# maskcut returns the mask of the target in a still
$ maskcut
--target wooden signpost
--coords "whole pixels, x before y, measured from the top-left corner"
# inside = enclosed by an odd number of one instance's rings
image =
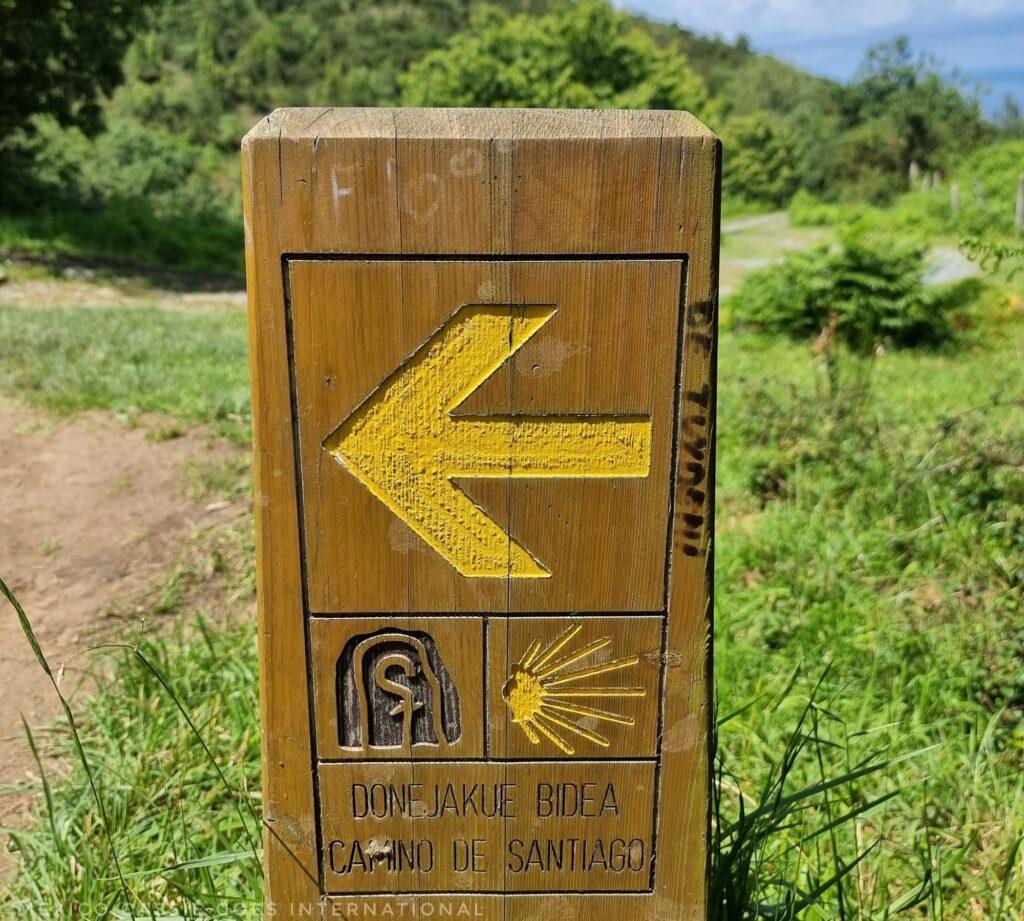
[[[481,918],[503,921],[702,918],[706,912],[709,765],[712,501],[719,143],[697,120],[680,112],[294,109],[274,112],[248,134],[243,151],[255,443],[267,913],[274,918]]]

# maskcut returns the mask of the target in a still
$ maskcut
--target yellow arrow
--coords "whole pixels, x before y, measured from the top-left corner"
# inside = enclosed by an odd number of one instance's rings
[[[464,306],[325,439],[324,448],[465,577],[547,577],[551,573],[452,482],[457,477],[501,478],[514,477],[645,477],[650,467],[651,420],[649,416],[453,416],[453,412],[555,314],[554,306],[472,305]]]

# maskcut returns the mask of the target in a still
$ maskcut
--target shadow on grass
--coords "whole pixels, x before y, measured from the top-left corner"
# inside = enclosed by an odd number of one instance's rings
[[[178,270],[212,276],[200,281],[229,290],[238,290],[244,275],[243,236],[241,217],[229,215],[222,209],[212,209],[203,213],[158,214],[145,199],[113,199],[96,206],[68,203],[49,203],[34,211],[0,211],[0,249],[37,258],[73,260],[119,269],[128,274],[158,275],[173,282]],[[197,279],[191,278],[187,287],[194,289]]]

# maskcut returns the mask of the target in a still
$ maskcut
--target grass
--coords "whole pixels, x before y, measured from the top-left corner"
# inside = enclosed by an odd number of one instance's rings
[[[7,307],[0,311],[0,388],[34,405],[62,415],[95,408],[124,414],[159,413],[188,422],[211,422],[224,434],[240,442],[248,442],[249,402],[245,316],[237,311],[205,311],[200,315],[156,309],[75,307],[43,309]]]
[[[182,471],[186,480],[189,497],[196,501],[214,498],[221,501],[235,499],[249,491],[251,482],[250,461],[246,458],[237,458],[233,457],[214,461],[208,460],[191,460],[186,462]]]
[[[720,713],[713,887],[720,918],[881,919],[894,916],[1010,921],[1024,914],[1024,641],[1021,637],[1024,587],[1024,325],[1015,309],[992,313],[989,323],[941,351],[889,351],[870,359],[815,354],[804,344],[727,330],[721,342],[716,669]],[[97,794],[70,738],[58,739],[73,764],[68,774],[50,779],[34,825],[13,839],[23,871],[0,905],[18,918],[99,917],[113,903],[123,915],[243,918],[259,903],[261,884],[247,816],[259,800],[254,626],[201,624],[176,635],[102,653],[112,671],[102,697],[84,701],[77,720]],[[1,385],[62,412],[94,405],[156,409],[182,419],[219,418],[245,383],[242,318],[86,311],[54,319],[51,311],[4,317]],[[210,604],[206,587],[218,579],[231,605],[245,605],[252,593],[251,547],[243,527],[228,538],[211,534],[198,555],[175,567],[154,602],[154,610],[189,612]],[[236,470],[194,470],[196,493],[229,492]],[[104,841],[97,796],[104,804],[114,850]],[[130,362],[110,342],[135,342]],[[115,852],[126,882],[118,883]]]
[[[101,706],[88,706],[76,715],[87,759],[76,758],[73,777],[47,779],[41,760],[38,766],[46,788],[39,825],[12,833],[12,844],[19,858],[20,877],[2,901],[5,916],[29,919],[128,917],[167,917],[185,906],[204,905],[202,917],[237,919],[255,915],[261,894],[258,722],[254,655],[245,651],[256,642],[252,626],[217,627],[199,620],[190,632],[107,650],[115,675]]]
[[[105,691],[73,713],[64,700],[68,726],[73,729],[50,742],[66,754],[72,770],[51,778],[37,754],[41,798],[38,824],[10,834],[20,869],[18,879],[0,898],[3,915],[24,918],[169,918],[179,908],[204,906],[201,917],[233,919],[256,915],[261,893],[259,794],[259,732],[254,624],[248,615],[253,590],[251,527],[244,521],[224,531],[199,533],[165,584],[199,616],[175,622],[174,633],[137,638],[98,649]],[[51,673],[26,616],[1,581],[0,590],[13,603],[42,668]],[[211,582],[217,584],[216,611],[206,606]]]
[[[857,826],[865,841],[887,842],[855,876],[851,905],[880,907],[914,887],[924,854],[937,876],[936,894],[946,918],[999,918],[1000,897],[1017,918],[1024,907],[1024,884],[1014,848],[1024,832],[1024,780],[1019,769],[1024,746],[1024,645],[1020,640],[1024,560],[1024,338],[1019,323],[989,345],[938,353],[898,352],[847,367],[847,379],[830,393],[806,347],[753,336],[725,339],[721,401],[716,680],[724,709],[739,708],[752,699],[775,700],[787,674],[824,658],[830,663],[830,718],[841,746],[856,740],[894,756],[918,749],[922,754],[885,770],[896,794],[872,820]],[[751,790],[779,745],[778,724],[790,725],[799,691],[778,705],[751,708],[722,729],[726,760]]]
[[[75,205],[49,205],[29,214],[0,213],[0,249],[35,255],[128,261],[145,266],[170,267],[200,272],[226,273],[241,276],[244,270],[242,259],[242,229],[240,215],[229,218],[220,213],[196,214],[183,213],[156,215],[145,200],[115,201],[93,209]]]

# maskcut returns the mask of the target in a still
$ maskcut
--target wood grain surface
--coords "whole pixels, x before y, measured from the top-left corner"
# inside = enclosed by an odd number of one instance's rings
[[[513,921],[598,918],[697,919],[706,917],[711,648],[712,515],[720,143],[697,120],[681,112],[285,109],[264,118],[242,143],[253,399],[267,901],[274,918],[463,917]]]

